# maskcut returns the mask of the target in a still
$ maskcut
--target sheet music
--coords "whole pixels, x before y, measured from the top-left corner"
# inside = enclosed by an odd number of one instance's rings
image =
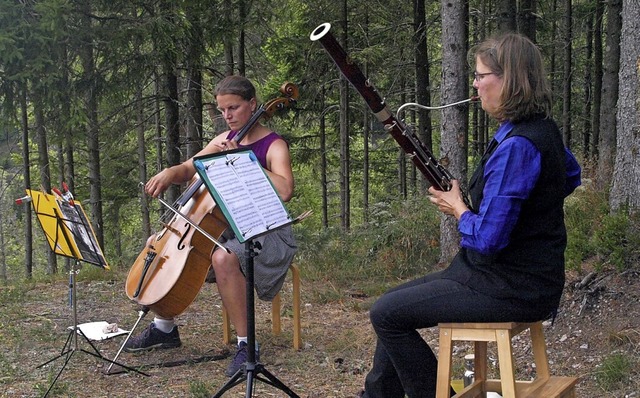
[[[200,173],[204,172],[207,178],[205,182],[213,188],[212,193],[224,212],[226,211],[231,219],[230,223],[241,242],[259,234],[290,222],[290,217],[282,202],[267,176],[252,151],[232,152],[208,160],[196,161],[196,167]]]
[[[72,203],[62,200],[51,194],[43,192],[27,189],[27,195],[32,198],[31,203],[52,251],[56,254],[84,261],[106,269],[110,268],[98,243],[90,223],[79,201]]]
[[[104,256],[96,239],[89,226],[89,222],[79,203],[71,204],[63,202],[59,202],[59,208],[64,218],[63,220],[69,230],[72,234],[78,249],[81,255],[81,260],[101,266],[106,263]]]
[[[96,322],[92,322],[79,324],[78,323],[76,331],[79,335],[81,331],[89,340],[98,341],[112,338],[123,334],[127,334],[129,332],[118,327],[117,332],[106,332],[105,328],[110,324],[105,321],[100,321]],[[73,330],[75,326],[69,326],[68,329]]]

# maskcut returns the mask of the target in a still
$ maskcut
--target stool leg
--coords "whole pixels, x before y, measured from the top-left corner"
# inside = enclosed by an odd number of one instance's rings
[[[536,365],[536,379],[540,378],[545,380],[550,378],[550,373],[548,363],[548,359],[546,351],[546,346],[543,333],[542,322],[538,322],[531,325],[530,331],[532,342],[532,348],[534,357],[534,361]]]
[[[272,333],[277,336],[281,334],[281,297],[279,292],[272,300]]]
[[[292,273],[293,287],[293,343],[294,349],[299,350],[302,348],[301,325],[301,284],[300,273],[299,268],[295,265],[291,265],[290,269]]]
[[[515,370],[511,344],[511,335],[509,330],[500,330],[496,330],[496,340],[497,346],[502,392],[502,398],[516,398]]]
[[[481,386],[482,396],[486,396],[487,390],[485,381],[486,381],[488,376],[487,363],[487,342],[483,341],[474,341],[474,382],[480,382]]]
[[[295,265],[291,265],[289,269],[292,271],[293,293],[293,346],[295,350],[300,350],[302,346],[301,329],[301,296],[300,291],[301,289],[300,274],[299,268]],[[272,331],[275,336],[281,334],[281,297],[279,292],[272,301]],[[229,344],[231,341],[231,330],[230,319],[227,311],[223,304],[222,311],[223,344]]]
[[[436,398],[449,398],[451,389],[451,367],[452,345],[452,330],[449,328],[441,328],[439,338],[439,348],[437,373]]]

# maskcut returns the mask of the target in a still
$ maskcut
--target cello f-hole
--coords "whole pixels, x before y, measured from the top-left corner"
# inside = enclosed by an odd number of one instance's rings
[[[191,228],[191,225],[188,223],[185,224],[186,229],[184,234],[180,239],[177,245],[177,249],[180,250],[186,249],[185,248],[184,240],[189,233]]]

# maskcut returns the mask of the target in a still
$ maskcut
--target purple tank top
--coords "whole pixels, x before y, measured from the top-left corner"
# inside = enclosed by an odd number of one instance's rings
[[[266,159],[268,150],[271,144],[275,141],[283,138],[275,132],[271,132],[271,133],[257,141],[249,145],[239,145],[239,148],[247,148],[252,150],[258,159],[260,163],[263,168],[267,169],[267,159]],[[236,136],[238,132],[236,131],[230,131],[227,137],[229,140]]]

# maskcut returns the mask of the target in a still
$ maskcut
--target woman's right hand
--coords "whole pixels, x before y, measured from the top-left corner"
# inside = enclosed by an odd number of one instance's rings
[[[175,177],[175,170],[172,168],[166,168],[154,176],[145,184],[144,188],[146,193],[152,197],[156,198],[160,195],[174,182]]]
[[[469,209],[464,202],[462,194],[457,180],[452,180],[452,187],[450,191],[442,191],[435,189],[432,185],[428,190],[430,194],[429,198],[430,202],[436,205],[440,211],[445,214],[454,216],[458,221],[464,212],[469,211]]]

